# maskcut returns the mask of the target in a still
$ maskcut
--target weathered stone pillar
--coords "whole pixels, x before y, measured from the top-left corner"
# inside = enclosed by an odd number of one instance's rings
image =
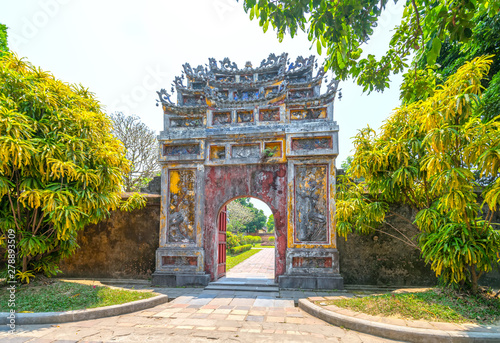
[[[286,259],[286,274],[279,277],[279,286],[285,288],[326,289],[343,289],[343,279],[339,273],[339,256],[336,247],[336,237],[334,225],[335,201],[334,195],[335,189],[335,167],[333,159],[316,158],[308,159],[289,160],[288,175],[288,239]]]
[[[183,164],[169,163],[162,166],[162,208],[160,222],[159,248],[156,253],[156,270],[152,277],[152,284],[155,285],[172,287],[188,285],[208,285],[210,275],[204,272],[205,259],[203,244],[204,231],[202,229],[202,211],[204,204],[204,165],[199,163],[187,163]],[[177,149],[182,149],[186,158],[199,159],[203,158],[202,141],[189,145],[177,145]],[[163,155],[159,160],[164,163],[172,159],[171,152],[164,148]]]

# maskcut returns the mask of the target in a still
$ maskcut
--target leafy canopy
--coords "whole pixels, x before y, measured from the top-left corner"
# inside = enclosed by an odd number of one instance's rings
[[[123,146],[111,133],[111,121],[106,117],[94,95],[81,86],[69,85],[58,80],[52,75],[7,52],[0,60],[0,243],[5,249],[7,235],[15,233],[19,278],[28,279],[35,272],[43,272],[48,275],[58,273],[57,264],[61,258],[68,256],[77,248],[77,232],[89,224],[97,223],[115,209],[129,210],[144,203],[143,199],[134,194],[125,202],[121,201],[122,181],[129,169],[130,163],[126,158]]]
[[[262,210],[257,209],[250,201],[250,198],[238,198],[228,204],[228,221],[229,219],[228,230],[253,233],[265,227],[267,218]]]
[[[275,231],[275,227],[274,216],[272,213],[268,218],[267,223],[266,221],[267,232],[269,232],[271,233]]]
[[[401,107],[392,114],[382,127],[379,134],[368,127],[360,131],[354,139],[355,153],[348,171],[348,176],[339,184],[337,206],[337,231],[344,237],[353,232],[370,233],[386,218],[390,203],[404,203],[418,210],[414,224],[421,230],[418,242],[403,238],[409,244],[417,244],[427,262],[431,263],[432,269],[446,281],[452,284],[467,283],[477,292],[477,281],[482,273],[490,271],[493,263],[500,261],[500,232],[495,230],[491,221],[500,201],[500,116],[486,121],[479,105],[483,79],[488,73],[492,56],[477,58],[465,64],[442,85],[435,89],[432,96]],[[475,175],[490,180],[484,188],[478,188]],[[364,181],[355,184],[350,179],[362,177]]]
[[[276,31],[280,42],[287,33],[292,37],[300,30],[308,33],[308,38],[316,47],[319,55],[326,48],[326,69],[332,70],[338,78],[344,80],[351,77],[367,91],[382,91],[389,86],[390,74],[402,72],[412,57],[412,53],[416,53],[417,58],[423,56],[427,64],[433,66],[440,53],[443,42],[452,41],[467,41],[471,39],[475,16],[496,16],[500,7],[500,0],[490,0],[484,1],[470,0],[434,1],[418,0],[406,1],[402,20],[393,33],[388,50],[380,59],[371,54],[364,56],[363,46],[370,38],[388,4],[388,0],[350,0],[340,1],[318,0],[244,0],[243,4],[251,19],[256,18],[266,33],[270,23]]]
[[[0,55],[1,57],[4,53],[8,51],[7,40],[7,27],[4,25],[0,23]]]
[[[440,55],[437,59],[435,66],[426,66],[425,58],[421,57],[416,60],[416,67],[421,69],[411,70],[406,74],[402,87],[403,90],[401,98],[406,104],[418,100],[423,100],[428,96],[432,95],[436,84],[442,84],[448,77],[456,72],[465,62],[470,61],[477,57],[485,55],[493,55],[491,66],[487,77],[483,79],[482,84],[485,88],[481,101],[481,109],[486,119],[490,119],[496,116],[500,115],[500,101],[498,101],[498,95],[500,92],[500,57],[497,52],[500,51],[500,12],[491,17],[486,15],[480,16],[476,16],[473,20],[472,38],[467,41],[449,41],[443,42]]]

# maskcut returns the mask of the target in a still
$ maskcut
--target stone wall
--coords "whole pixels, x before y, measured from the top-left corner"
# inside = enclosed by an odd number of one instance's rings
[[[158,195],[147,195],[148,205],[143,209],[130,212],[113,212],[110,218],[96,225],[89,226],[79,234],[78,242],[80,246],[75,255],[64,261],[61,267],[66,277],[102,278],[137,278],[148,279],[155,270],[155,252],[158,247],[159,220],[160,214],[160,200]],[[344,284],[373,285],[415,286],[435,285],[436,281],[434,274],[419,255],[418,251],[385,234],[377,233],[366,236],[350,235],[347,240],[339,236],[337,242],[340,258],[340,272],[344,279]],[[482,277],[480,283],[494,287],[500,287],[500,274],[498,264],[495,271]],[[417,233],[405,220],[396,217],[388,219],[390,223],[411,236]],[[414,214],[409,208],[395,205],[394,209],[397,213],[411,218]]]
[[[78,234],[78,243],[80,247],[74,255],[64,261],[60,267],[65,277],[99,278],[117,278],[148,279],[155,270],[155,253],[159,245],[160,195],[147,195],[147,204],[145,208],[128,212],[114,211],[109,218],[95,225],[90,225]]]
[[[344,279],[344,284],[410,286],[411,285],[435,285],[438,281],[430,266],[425,264],[424,259],[420,257],[420,252],[397,239],[382,233],[378,232],[367,236],[351,235],[346,240],[342,237],[337,237],[337,246],[340,257],[340,272]],[[388,223],[392,225],[409,237],[413,237],[420,232],[406,220],[397,216],[387,218]],[[496,264],[491,272],[482,276],[479,281],[482,286],[500,287],[500,264]],[[390,210],[407,219],[414,220],[416,212],[407,206],[399,205],[393,205]],[[382,229],[392,235],[400,237],[398,233],[385,224]],[[500,223],[500,213],[497,212],[493,218],[492,223]],[[337,168],[337,176],[344,174],[344,170]],[[482,201],[478,193],[478,202]]]
[[[423,286],[436,284],[437,278],[421,257],[419,251],[395,238],[380,232],[364,236],[354,234],[348,236],[347,241],[342,237],[336,238],[340,257],[340,272],[344,279],[345,284],[380,285],[391,285],[400,286],[419,285]],[[390,217],[388,222],[409,237],[413,237],[419,232],[409,222],[399,217]],[[403,206],[394,206],[390,209],[407,218],[414,218],[415,214],[410,208]],[[396,231],[386,225],[381,229],[399,238],[400,236]]]

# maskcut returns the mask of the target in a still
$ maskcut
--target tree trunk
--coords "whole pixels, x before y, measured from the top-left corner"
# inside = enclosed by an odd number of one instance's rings
[[[474,265],[471,266],[472,288],[472,292],[473,294],[477,294],[478,290],[478,277],[476,271],[476,266]]]
[[[22,271],[23,273],[27,271],[28,263],[28,261],[27,256],[24,256],[23,259],[22,267]]]

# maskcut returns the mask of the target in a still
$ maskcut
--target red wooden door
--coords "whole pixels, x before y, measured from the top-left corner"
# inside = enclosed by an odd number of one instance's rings
[[[227,216],[227,207],[225,206],[221,211],[219,215],[218,222],[218,262],[217,275],[217,279],[226,275],[226,238]]]

